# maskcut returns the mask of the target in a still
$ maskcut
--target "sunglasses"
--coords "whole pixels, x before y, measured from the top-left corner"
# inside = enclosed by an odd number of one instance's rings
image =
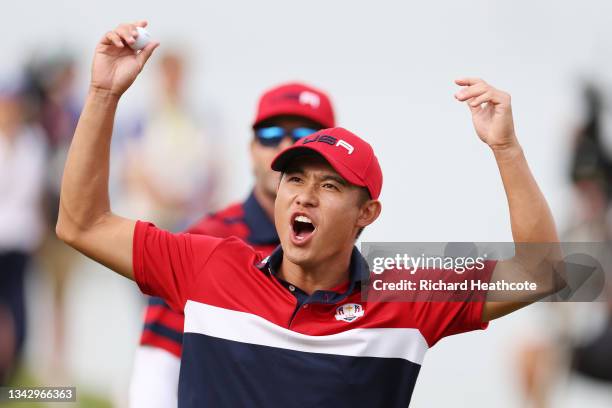
[[[262,145],[272,147],[278,146],[285,137],[291,137],[294,142],[302,138],[310,135],[319,130],[306,127],[299,127],[289,130],[279,126],[272,126],[270,127],[262,127],[255,130],[255,135],[257,139]]]

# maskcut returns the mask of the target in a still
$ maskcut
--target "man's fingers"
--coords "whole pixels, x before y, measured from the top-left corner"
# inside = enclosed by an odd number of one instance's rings
[[[136,37],[138,33],[135,25],[131,24],[120,24],[114,31],[120,38],[128,44],[132,44],[136,41]]]
[[[160,43],[158,42],[151,42],[140,51],[136,57],[140,65],[141,69],[142,69],[152,54],[154,50],[158,47]]]
[[[505,92],[499,90],[494,88],[493,87],[489,93],[488,91],[488,97],[481,103],[488,102],[497,105],[503,104],[510,105],[510,95]]]
[[[99,43],[105,45],[112,45],[113,43],[112,38],[108,35],[112,32],[110,31],[106,33],[105,33],[100,40]]]
[[[510,95],[502,91],[492,88],[486,92],[470,99],[467,102],[471,109],[472,108],[479,109],[483,103],[490,103],[494,105],[510,105]]]
[[[475,97],[477,97],[490,90],[491,88],[489,85],[483,82],[479,82],[471,86],[469,86],[458,91],[455,95],[456,99],[460,101],[465,101]]]
[[[106,33],[100,42],[105,45],[113,45],[117,47],[122,48],[125,44],[130,45],[135,42],[138,35],[137,27],[146,27],[149,23],[145,20],[140,20],[133,23],[126,23],[118,25],[115,29]]]
[[[105,39],[108,41],[104,42],[104,43],[108,45],[112,44],[117,47],[122,49],[124,45],[121,39],[115,32],[111,31],[110,31],[106,34]]]
[[[469,101],[468,102],[470,106],[475,108],[480,107],[483,103],[492,102],[493,92],[489,91],[478,96],[473,98]]]
[[[455,80],[455,84],[462,86],[469,86],[474,85],[478,83],[485,83],[485,81],[480,78],[471,77],[468,77],[464,78],[460,78]]]
[[[480,110],[481,107],[480,104],[479,104],[472,106],[472,102],[476,99],[474,98],[471,99],[467,101],[467,105],[471,112],[474,113]]]

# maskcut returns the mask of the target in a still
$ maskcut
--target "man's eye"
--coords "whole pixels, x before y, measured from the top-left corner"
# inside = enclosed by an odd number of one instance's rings
[[[299,182],[302,180],[297,176],[290,176],[288,179],[289,182]]]
[[[328,183],[326,183],[322,186],[326,189],[338,190],[338,189],[334,184]]]

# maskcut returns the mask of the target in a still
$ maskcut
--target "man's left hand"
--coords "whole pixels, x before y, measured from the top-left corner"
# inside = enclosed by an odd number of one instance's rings
[[[483,80],[478,78],[463,78],[455,80],[455,83],[463,88],[455,94],[455,98],[462,102],[466,102],[472,114],[472,118],[475,129],[480,139],[495,151],[497,151],[518,146],[518,142],[515,134],[513,120],[510,95],[503,91],[497,89],[487,83]]]

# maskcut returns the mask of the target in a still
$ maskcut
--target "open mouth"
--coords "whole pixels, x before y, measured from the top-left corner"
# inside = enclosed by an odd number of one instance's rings
[[[315,229],[315,225],[310,218],[304,215],[297,215],[293,217],[292,225],[292,229],[294,238],[298,242],[303,242],[307,240],[313,233]]]

